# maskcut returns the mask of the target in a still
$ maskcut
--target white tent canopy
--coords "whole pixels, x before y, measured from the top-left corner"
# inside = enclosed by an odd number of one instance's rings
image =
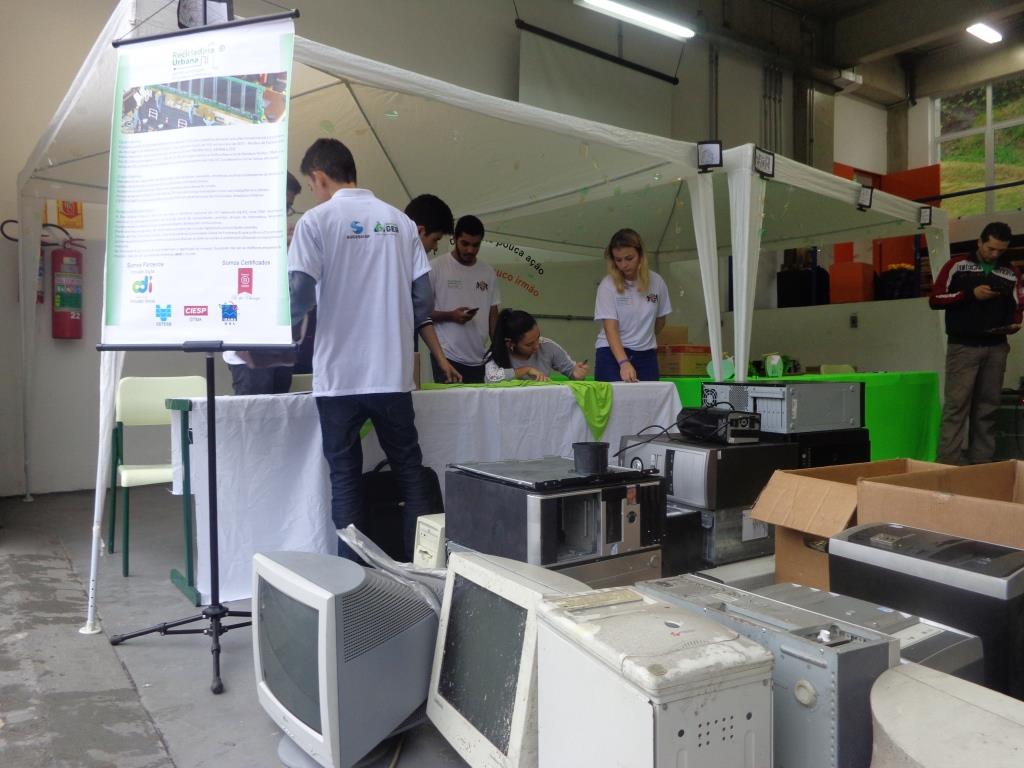
[[[876,192],[873,210],[862,213],[855,208],[857,185],[778,156],[774,182],[764,182],[752,172],[752,146],[725,151],[725,173],[697,174],[695,145],[588,121],[489,96],[340,51],[327,40],[296,38],[289,110],[289,160],[293,169],[311,142],[324,135],[340,137],[354,152],[361,184],[398,207],[423,191],[439,195],[458,213],[477,212],[495,238],[599,259],[612,231],[626,225],[643,233],[653,262],[699,258],[710,342],[717,375],[722,357],[717,257],[733,252],[735,260],[734,303],[738,315],[734,343],[738,375],[744,375],[749,352],[754,280],[759,251],[917,232],[916,204]],[[175,4],[160,0],[120,0],[19,177],[21,296],[33,295],[38,253],[40,199],[70,199],[106,203],[116,57],[111,41],[176,31]],[[102,353],[94,538],[97,548],[113,418],[113,392],[122,369],[123,353]],[[24,418],[28,419],[34,341],[33,304],[22,302]],[[928,232],[934,261],[948,255],[942,212],[936,211],[936,227]],[[93,628],[95,566],[90,579],[90,613],[86,629]],[[27,420],[25,455],[29,456]]]
[[[694,180],[693,212],[685,225],[687,249],[714,264],[717,252],[712,212],[700,209],[710,198],[710,179],[697,179],[694,145],[573,118],[478,93],[340,51],[297,36],[289,118],[289,156],[293,167],[312,140],[326,134],[342,137],[356,156],[361,184],[398,206],[425,190],[441,196],[456,211],[479,211],[487,226],[518,242],[514,228],[554,249],[600,253],[612,230],[622,221],[652,237],[666,232],[684,181]],[[25,224],[20,249],[23,295],[31,295],[38,239],[38,198],[58,198],[105,203],[116,54],[110,43],[120,38],[146,36],[176,30],[174,5],[156,0],[121,0],[19,178],[19,215]],[[123,353],[104,353],[101,366],[100,419],[93,538],[97,554],[113,414],[113,395],[122,367]],[[599,218],[590,218],[598,210],[582,204],[588,213],[579,230],[590,220],[597,231],[571,237],[544,228],[551,207],[579,206],[581,196],[601,201]],[[717,360],[721,357],[717,272],[709,267],[705,271],[716,278],[706,286],[708,316]],[[26,373],[26,406],[32,390],[33,322],[23,322],[23,367]],[[85,630],[94,631],[95,560],[90,580],[90,609]],[[663,200],[659,206],[647,205],[647,197],[656,194]],[[703,241],[693,239],[694,220],[698,221]],[[27,306],[22,320],[32,320]]]
[[[779,156],[775,157],[775,173],[771,180],[764,179],[754,171],[754,145],[748,144],[725,151],[723,159],[728,178],[733,266],[734,345],[737,380],[744,380],[748,365],[753,315],[754,293],[759,256],[762,250],[775,250],[808,245],[818,246],[915,234],[926,234],[932,275],[936,275],[949,256],[948,219],[944,210],[932,209],[932,225],[922,229],[918,223],[921,204],[876,190],[869,209],[861,210],[857,207],[860,184]]]

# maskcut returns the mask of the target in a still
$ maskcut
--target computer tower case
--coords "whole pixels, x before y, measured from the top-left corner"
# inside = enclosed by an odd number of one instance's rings
[[[910,612],[979,636],[985,649],[985,686],[1024,700],[1024,551],[920,529],[890,524],[866,524],[847,529],[829,540],[830,585],[834,591]]]

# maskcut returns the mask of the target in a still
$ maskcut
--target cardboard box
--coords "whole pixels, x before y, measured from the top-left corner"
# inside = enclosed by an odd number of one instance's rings
[[[755,503],[752,514],[755,519],[775,525],[776,582],[791,582],[827,590],[829,585],[827,546],[828,538],[863,520],[858,519],[858,483],[865,478],[891,477],[942,469],[947,466],[921,461],[898,459],[892,460],[796,470],[776,470]]]
[[[707,367],[711,360],[711,350],[709,346],[695,345],[663,345],[657,347],[657,356],[660,376],[707,376]]]
[[[689,343],[688,334],[688,327],[683,325],[666,325],[657,336],[657,344],[660,346],[685,345]]]
[[[890,522],[941,532],[956,536],[1024,549],[1024,461],[1004,461],[995,463],[961,467],[949,467],[941,470],[912,475],[865,480],[858,488],[859,523]]]

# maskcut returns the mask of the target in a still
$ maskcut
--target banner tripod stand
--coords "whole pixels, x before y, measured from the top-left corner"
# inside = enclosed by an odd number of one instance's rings
[[[231,630],[252,625],[250,621],[225,624],[222,620],[233,617],[251,617],[251,612],[229,609],[220,603],[219,588],[219,555],[217,507],[214,352],[222,349],[222,342],[185,342],[184,351],[204,352],[206,357],[207,448],[208,454],[210,601],[197,615],[162,623],[140,630],[111,636],[109,643],[115,646],[133,638],[156,633],[164,635],[201,634],[210,636],[213,671],[211,690],[214,694],[222,694],[224,687],[220,673],[220,636]],[[177,628],[198,622],[209,622],[205,627],[181,629]]]

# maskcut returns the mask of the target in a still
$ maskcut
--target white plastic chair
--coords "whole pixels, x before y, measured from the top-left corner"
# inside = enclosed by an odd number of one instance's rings
[[[312,374],[293,374],[292,380],[289,391],[292,392],[308,392],[312,391]]]

